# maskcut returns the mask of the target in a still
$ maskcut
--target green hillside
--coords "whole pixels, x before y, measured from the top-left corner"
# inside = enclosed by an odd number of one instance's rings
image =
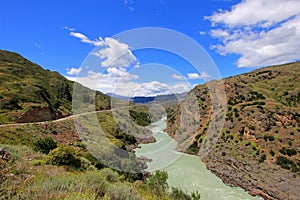
[[[152,175],[141,171],[134,173],[114,170],[109,168],[116,162],[120,166],[129,169],[136,167],[141,170],[146,167],[144,161],[135,157],[133,150],[140,143],[153,141],[150,131],[142,127],[148,125],[153,120],[158,119],[157,112],[151,113],[148,107],[143,105],[121,106],[127,102],[118,101],[120,109],[115,109],[120,115],[124,115],[128,109],[131,117],[129,122],[122,118],[123,130],[115,120],[110,106],[111,98],[99,92],[93,91],[79,84],[73,89],[73,82],[66,79],[58,73],[46,70],[15,53],[0,50],[0,171],[0,199],[101,199],[122,199],[126,200],[139,199],[188,199],[200,199],[199,193],[194,194],[195,198],[177,188],[171,188],[169,192],[167,181],[168,174],[160,170]],[[89,113],[62,118],[72,114],[72,102],[76,98],[75,105],[86,111],[93,111],[94,107],[101,112]],[[136,138],[132,135],[140,134],[149,137]],[[45,122],[38,121],[45,121],[45,114],[52,118]],[[97,147],[95,153],[90,147]],[[123,156],[121,160],[114,159],[119,156]],[[101,155],[102,159],[96,159],[97,155]],[[20,119],[30,123],[13,123],[22,122]],[[76,95],[71,94],[76,88]],[[103,157],[109,158],[105,163]],[[31,118],[32,114],[36,118]],[[60,118],[60,120],[50,120]]]
[[[203,160],[209,169],[219,176],[227,183],[243,187],[253,194],[261,195],[267,199],[297,199],[300,195],[299,191],[300,175],[300,62],[263,68],[244,74],[223,79],[226,96],[226,117],[224,126],[219,136],[216,132],[213,137],[218,138],[217,144]],[[169,111],[168,122],[168,130],[169,134],[179,141],[179,146],[180,150],[193,154],[198,154],[201,148],[204,143],[213,143],[213,138],[207,135],[213,107],[211,103],[210,94],[206,85],[199,85],[192,90],[189,95],[195,95],[197,101],[193,103],[199,105],[199,112],[191,111],[185,117],[187,122],[181,128],[180,117],[184,106],[184,102],[173,111]],[[191,136],[191,138],[185,146],[178,138],[182,139]],[[192,129],[193,125],[197,125],[197,130]]]
[[[72,113],[72,98],[73,82],[68,80],[57,72],[53,72],[48,70],[45,70],[37,64],[33,63],[16,53],[0,50],[0,123],[8,123],[15,122],[23,114],[33,108],[45,108],[53,114],[50,116],[54,119],[69,115]],[[96,96],[96,109],[105,109],[109,108],[110,100],[111,98],[97,91]],[[86,92],[92,92],[89,89],[82,87]],[[29,120],[24,122],[30,122],[33,120]]]

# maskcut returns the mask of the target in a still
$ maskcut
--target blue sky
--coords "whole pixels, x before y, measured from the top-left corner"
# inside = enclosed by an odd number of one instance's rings
[[[59,72],[70,79],[79,81],[92,88],[101,90],[105,92],[114,92],[125,95],[132,94],[133,89],[136,95],[151,95],[188,90],[196,84],[203,83],[207,77],[215,78],[205,71],[196,70],[186,60],[168,52],[150,49],[139,50],[135,51],[131,45],[113,36],[127,30],[144,27],[160,27],[170,29],[184,34],[199,43],[214,61],[220,73],[220,77],[226,77],[250,71],[258,67],[284,63],[299,60],[300,44],[300,0],[246,0],[242,1],[232,0],[191,0],[187,1],[155,0],[150,1],[142,0],[131,0],[57,1],[18,1],[0,1],[0,49],[17,52],[32,61],[47,69]],[[118,65],[110,66],[100,66],[111,59],[121,51],[129,54]],[[93,62],[85,60],[95,47],[104,49],[97,58],[91,58]],[[113,90],[123,85],[128,85],[127,89]],[[128,94],[127,90],[132,90]]]

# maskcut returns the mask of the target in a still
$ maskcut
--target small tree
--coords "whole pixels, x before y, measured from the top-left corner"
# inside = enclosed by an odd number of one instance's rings
[[[152,192],[160,199],[162,198],[168,189],[167,178],[168,180],[168,175],[166,171],[164,171],[156,170],[154,174],[149,177],[147,181],[147,184]]]

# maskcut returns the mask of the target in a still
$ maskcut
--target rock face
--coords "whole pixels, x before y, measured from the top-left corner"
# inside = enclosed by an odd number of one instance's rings
[[[50,108],[45,106],[40,106],[42,107],[34,107],[32,108],[28,111],[22,114],[15,122],[18,123],[24,123],[37,122],[54,120],[62,117],[62,115],[56,112],[53,112]]]
[[[210,132],[212,121],[219,121],[218,116],[212,114],[216,107],[213,102],[213,95],[218,92],[209,90],[207,85],[198,85],[188,94],[196,96],[194,104],[199,106],[198,110],[187,104],[188,98],[175,109],[168,112],[168,126],[166,131],[178,142],[178,150],[192,154],[200,155],[207,167],[227,184],[241,187],[254,195],[258,195],[266,199],[285,199],[298,200],[300,195],[300,153],[299,149],[300,143],[300,62],[264,68],[245,74],[224,79],[218,82],[223,83],[226,96],[226,114],[223,127]],[[205,155],[201,154],[207,143],[210,147]]]
[[[299,196],[300,181],[299,177],[295,177],[289,171],[281,169],[279,166],[273,165],[268,165],[264,164],[258,165],[255,160],[248,160],[248,162],[241,162],[238,160],[226,157],[222,157],[214,156],[214,151],[213,153],[203,160],[209,170],[210,170],[215,174],[222,179],[224,183],[234,186],[238,186],[248,191],[251,195],[262,196],[265,200],[286,199],[297,200]]]

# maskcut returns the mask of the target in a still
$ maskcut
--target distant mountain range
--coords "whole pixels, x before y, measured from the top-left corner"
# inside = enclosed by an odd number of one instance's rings
[[[167,104],[172,105],[180,103],[184,99],[187,94],[187,93],[174,94],[162,95],[153,96],[147,97],[140,96],[130,97],[123,96],[112,93],[107,93],[108,96],[121,100],[132,101],[130,102],[141,104],[145,104],[149,103],[156,104]]]

